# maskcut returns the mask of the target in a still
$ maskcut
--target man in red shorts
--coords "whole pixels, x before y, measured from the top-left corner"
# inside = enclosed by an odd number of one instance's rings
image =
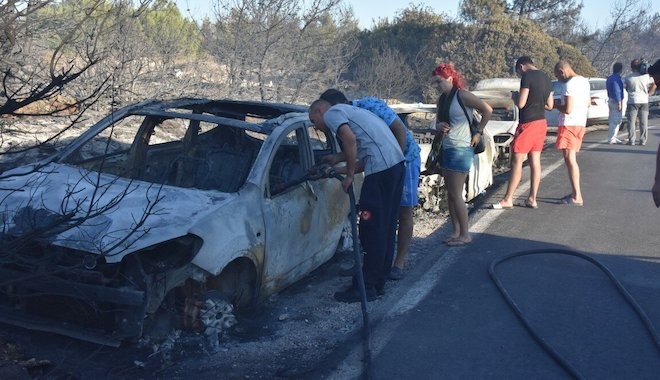
[[[572,190],[570,194],[561,199],[561,203],[579,206],[583,206],[583,200],[580,185],[580,172],[576,157],[580,149],[586,129],[587,115],[590,99],[590,86],[587,79],[575,73],[568,61],[561,60],[555,65],[554,72],[557,79],[565,83],[565,90],[561,97],[561,101],[554,103],[554,107],[560,111],[559,115],[556,148],[562,151],[567,169]]]
[[[491,206],[495,209],[513,208],[513,197],[522,176],[522,167],[526,156],[528,158],[530,170],[530,189],[529,194],[523,205],[532,208],[538,208],[536,199],[541,179],[541,166],[540,157],[547,131],[547,122],[545,116],[545,110],[553,110],[553,103],[552,84],[550,78],[544,73],[535,67],[530,56],[521,56],[516,62],[515,71],[521,78],[520,90],[518,94],[514,93],[513,99],[520,110],[520,123],[516,131],[511,147],[512,155],[510,179],[508,183],[506,194],[502,200]]]

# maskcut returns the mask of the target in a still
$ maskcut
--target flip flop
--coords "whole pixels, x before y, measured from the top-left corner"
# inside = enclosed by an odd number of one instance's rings
[[[564,204],[571,205],[579,207],[581,207],[583,206],[583,202],[577,202],[573,199],[571,195],[567,195],[561,199],[561,203]]]
[[[512,206],[504,206],[500,203],[502,202],[498,202],[493,204],[490,206],[490,209],[500,210],[505,209],[511,209],[514,207]]]
[[[519,206],[522,207],[536,209],[538,208],[538,204],[534,204],[528,201],[528,200],[524,200],[526,201],[520,203]]]
[[[442,243],[447,244],[447,243],[456,239],[456,237],[448,236],[446,237],[442,240]]]

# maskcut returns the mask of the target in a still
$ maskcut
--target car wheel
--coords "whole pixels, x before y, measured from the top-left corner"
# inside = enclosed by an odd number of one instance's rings
[[[220,275],[209,281],[209,289],[213,289],[223,294],[233,305],[236,310],[240,312],[251,308],[255,305],[256,301],[257,290],[256,271],[251,261],[246,258],[241,258],[234,261],[224,268]]]

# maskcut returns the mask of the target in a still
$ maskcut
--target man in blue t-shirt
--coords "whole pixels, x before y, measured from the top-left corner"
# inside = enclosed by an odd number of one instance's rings
[[[406,169],[402,194],[398,216],[398,226],[396,242],[397,246],[396,255],[389,271],[388,278],[394,280],[399,280],[403,278],[403,269],[412,237],[414,224],[413,211],[418,202],[418,188],[421,165],[420,149],[411,132],[400,119],[394,110],[381,99],[374,97],[366,97],[350,101],[346,97],[341,91],[334,89],[329,89],[321,94],[320,98],[329,102],[333,105],[340,103],[349,104],[369,111],[382,119],[389,127],[404,153]]]
[[[369,111],[346,104],[332,105],[321,98],[312,103],[309,109],[309,118],[314,123],[314,127],[325,132],[331,130],[342,143],[342,152],[332,158],[331,162],[345,161],[345,176],[341,184],[346,191],[352,185],[355,173],[364,171],[365,176],[360,195],[360,212],[359,237],[365,254],[362,268],[368,300],[373,300],[384,293],[384,287],[394,253],[398,210],[402,192],[405,167],[405,159],[402,151],[393,134],[382,133],[382,129],[387,127],[384,121]],[[351,286],[347,290],[334,293],[335,299],[342,302],[357,302],[361,299],[355,277]]]
[[[620,144],[623,142],[617,137],[622,120],[623,103],[624,91],[624,87],[621,75],[623,69],[623,65],[620,61],[613,64],[613,71],[606,81],[606,86],[608,98],[609,117],[608,140],[608,144]]]

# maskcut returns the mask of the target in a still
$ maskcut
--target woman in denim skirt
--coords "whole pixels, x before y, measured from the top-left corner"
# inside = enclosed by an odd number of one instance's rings
[[[452,233],[442,241],[446,244],[452,246],[466,245],[471,242],[469,231],[467,208],[463,197],[464,187],[474,156],[473,147],[480,141],[484,129],[491,116],[492,108],[482,100],[465,89],[464,81],[460,74],[451,63],[444,63],[437,66],[433,72],[432,83],[439,90],[440,94],[437,105],[436,130],[442,135],[442,155],[441,174],[444,178],[448,199],[448,205],[452,226]],[[465,115],[473,115],[473,110],[477,110],[482,116],[478,128],[479,132],[472,135],[470,128],[470,122]],[[458,96],[465,107],[465,112],[459,102]]]

